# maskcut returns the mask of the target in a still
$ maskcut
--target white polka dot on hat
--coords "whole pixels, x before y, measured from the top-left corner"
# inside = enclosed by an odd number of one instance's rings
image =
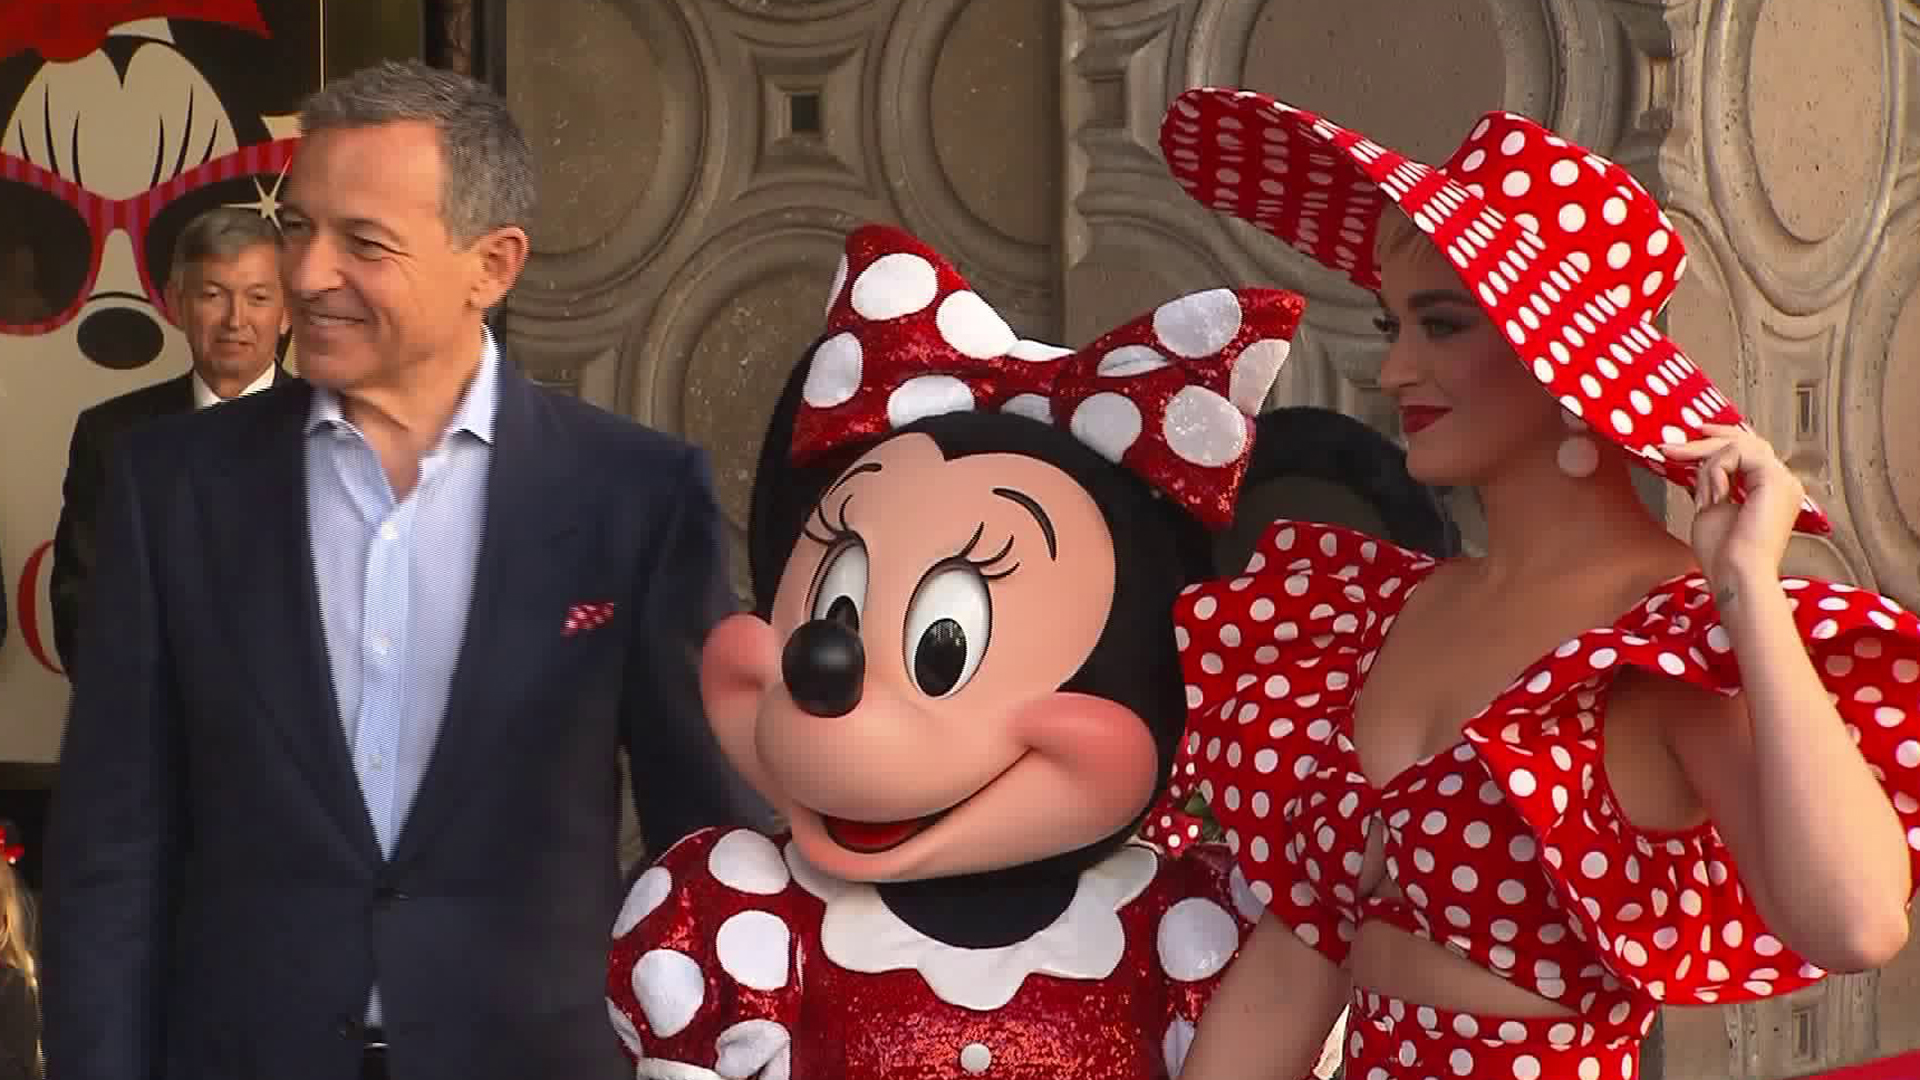
[[[1173,176],[1196,201],[1252,223],[1370,291],[1381,285],[1373,244],[1380,214],[1391,200],[1445,256],[1522,361],[1567,412],[1659,474],[1690,491],[1696,464],[1666,460],[1661,446],[1703,438],[1702,425],[1744,425],[1728,397],[1651,322],[1671,296],[1686,264],[1685,246],[1662,209],[1626,170],[1520,115],[1497,111],[1484,116],[1446,163],[1435,169],[1315,115],[1252,91],[1205,88],[1181,93],[1163,119],[1160,142]],[[1832,530],[1823,512],[1808,499],[1796,525],[1801,531],[1824,534]]]

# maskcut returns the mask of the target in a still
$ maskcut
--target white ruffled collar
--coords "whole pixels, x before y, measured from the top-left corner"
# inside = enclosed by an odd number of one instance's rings
[[[1072,901],[1060,918],[1036,935],[1008,946],[990,949],[959,948],[927,937],[904,922],[887,907],[872,884],[847,882],[827,876],[809,864],[791,841],[784,854],[796,882],[826,904],[819,937],[827,957],[842,968],[867,975],[907,969],[918,972],[935,995],[948,1004],[979,1011],[992,1011],[1010,1001],[1030,974],[1044,974],[1069,979],[1098,980],[1111,976],[1126,952],[1126,932],[1117,912],[1147,889],[1157,871],[1158,859],[1151,849],[1133,842],[1082,874]]]

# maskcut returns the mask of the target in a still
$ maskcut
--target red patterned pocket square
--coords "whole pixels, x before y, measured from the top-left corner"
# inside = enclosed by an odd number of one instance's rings
[[[563,636],[569,637],[598,628],[610,620],[615,612],[615,604],[611,602],[577,604],[569,609],[563,628]]]

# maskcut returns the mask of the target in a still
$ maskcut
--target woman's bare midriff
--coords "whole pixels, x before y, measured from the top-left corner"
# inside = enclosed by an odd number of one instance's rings
[[[1354,986],[1407,1001],[1450,1011],[1519,1018],[1567,1017],[1575,1015],[1571,1010],[1526,990],[1453,953],[1442,946],[1384,922],[1370,921],[1361,926],[1347,960]]]

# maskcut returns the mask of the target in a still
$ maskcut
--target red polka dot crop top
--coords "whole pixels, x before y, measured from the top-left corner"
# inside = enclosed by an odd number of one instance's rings
[[[1268,530],[1243,577],[1191,587],[1176,608],[1176,633],[1188,684],[1189,724],[1176,764],[1175,797],[1199,790],[1222,825],[1256,896],[1305,943],[1341,963],[1363,920],[1383,919],[1604,1025],[1650,1020],[1653,1005],[1744,1001],[1795,989],[1823,976],[1767,932],[1735,872],[1733,859],[1711,824],[1677,834],[1642,831],[1625,819],[1606,781],[1600,740],[1608,689],[1622,666],[1643,667],[1724,694],[1739,689],[1739,673],[1703,578],[1695,574],[1660,585],[1612,625],[1582,633],[1532,665],[1464,728],[1456,747],[1415,763],[1376,790],[1363,775],[1351,736],[1351,704],[1406,598],[1436,565],[1431,559],[1344,529],[1283,521]],[[1822,581],[1784,580],[1813,660],[1868,761],[1889,791],[1920,874],[1920,621],[1876,594]],[[1360,897],[1358,883],[1372,821],[1385,825],[1386,872],[1405,898]]]

